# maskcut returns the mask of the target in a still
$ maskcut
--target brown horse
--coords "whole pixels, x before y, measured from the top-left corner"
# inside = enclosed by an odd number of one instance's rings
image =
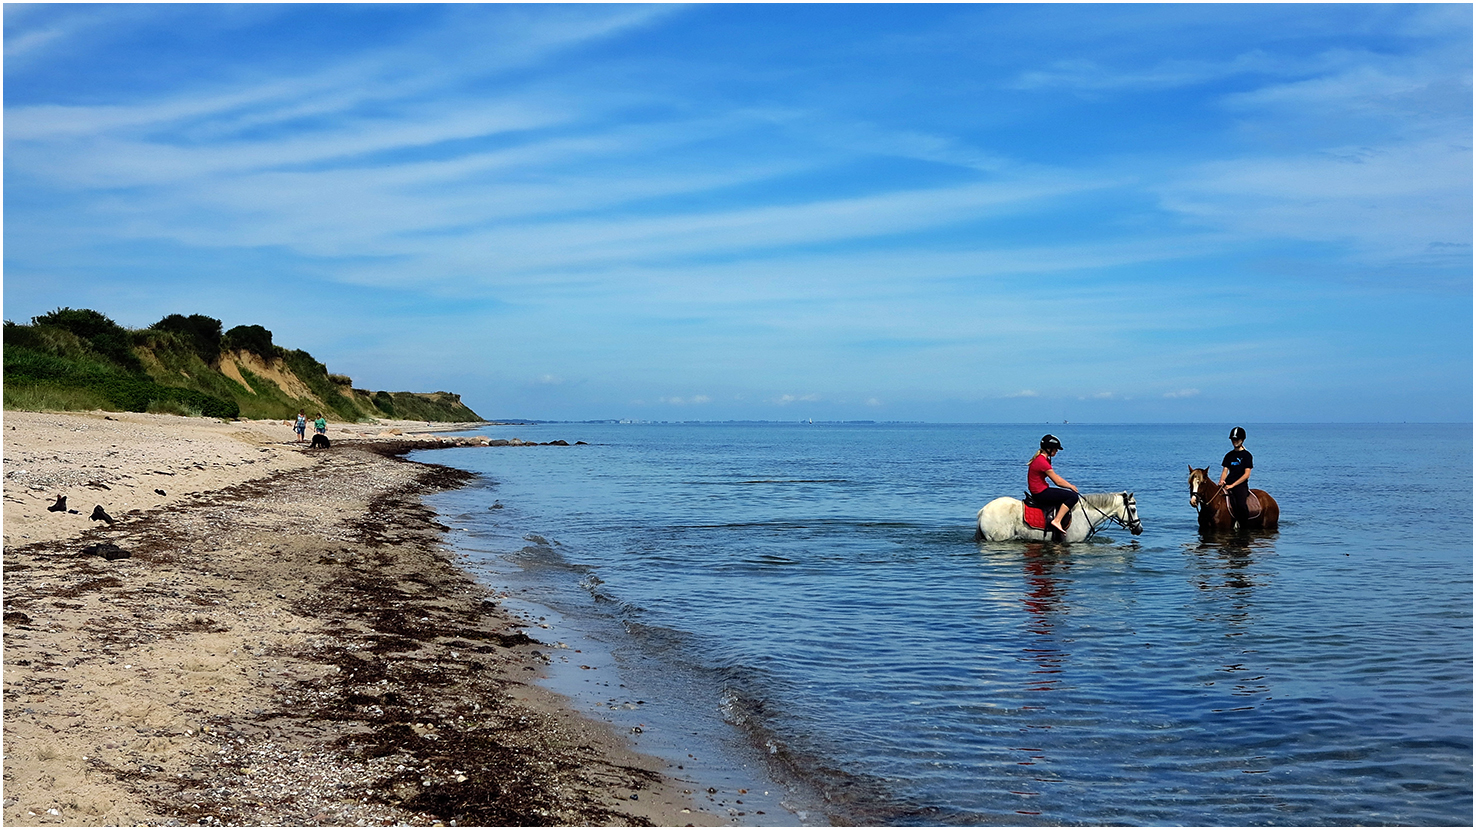
[[[1197,469],[1189,465],[1188,483],[1190,494],[1190,504],[1199,510],[1199,524],[1202,531],[1231,530],[1238,526],[1245,529],[1277,530],[1279,518],[1279,507],[1274,499],[1263,490],[1251,489],[1247,504],[1250,515],[1244,523],[1237,522],[1233,516],[1227,492],[1211,480],[1207,469]]]

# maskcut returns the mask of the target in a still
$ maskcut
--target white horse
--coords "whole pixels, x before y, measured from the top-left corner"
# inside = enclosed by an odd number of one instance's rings
[[[1141,535],[1143,528],[1137,514],[1134,494],[1129,492],[1083,494],[1070,514],[1071,522],[1062,540],[1066,542],[1082,542],[1095,534],[1100,524],[1111,521],[1128,530],[1134,536]],[[1028,540],[1043,541],[1052,539],[1053,531],[1033,529],[1024,523],[1022,500],[1010,497],[999,497],[988,503],[977,512],[976,541]]]

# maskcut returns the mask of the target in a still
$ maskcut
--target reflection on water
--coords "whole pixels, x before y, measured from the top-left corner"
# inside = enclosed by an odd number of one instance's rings
[[[1025,629],[1032,636],[1023,649],[1022,661],[1029,663],[1030,692],[1050,692],[1061,682],[1062,667],[1067,654],[1062,648],[1056,633],[1056,615],[1065,598],[1065,575],[1070,569],[1070,559],[1056,555],[1056,546],[1042,543],[1027,544],[1022,561],[1026,579],[1026,589],[1021,601],[1030,619]]]
[[[1069,656],[1058,633],[1058,617],[1064,604],[1071,562],[1064,546],[1043,542],[1025,543],[1022,561],[1025,583],[1021,603],[1027,614],[1026,630],[1028,637],[1023,646],[1020,662],[1027,664],[1025,703],[1020,706],[1022,712],[1049,713],[1054,702],[1048,695],[1062,688],[1065,663]],[[1025,745],[1014,747],[1018,766],[1031,767],[1030,786],[1059,783],[1060,778],[1045,769],[1048,763],[1043,741],[1027,741]],[[1053,729],[1047,717],[1026,717],[1021,733],[1024,738]],[[1028,798],[1040,796],[1040,790],[1017,788],[1009,791],[1011,795]],[[1022,815],[1042,815],[1040,810],[1016,809],[1016,813]]]
[[[1255,593],[1269,584],[1269,570],[1260,563],[1275,556],[1275,534],[1250,530],[1203,536],[1198,544],[1184,546],[1190,556],[1189,579],[1201,593],[1194,618],[1208,627],[1211,633],[1218,630],[1226,642],[1224,663],[1216,669],[1219,679],[1206,681],[1205,686],[1228,688],[1235,705],[1211,709],[1216,713],[1254,709],[1257,701],[1271,700],[1272,692],[1264,670],[1256,665],[1256,648],[1237,646],[1258,621]]]

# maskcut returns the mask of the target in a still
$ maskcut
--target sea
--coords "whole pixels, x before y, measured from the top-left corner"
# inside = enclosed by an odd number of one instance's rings
[[[475,471],[475,484],[431,497],[465,566],[491,587],[545,647],[542,681],[665,761],[704,807],[751,826],[1352,825],[1472,826],[1473,432],[1471,424],[1246,424],[1254,484],[1280,502],[1280,531],[1201,536],[1186,488],[1189,465],[1218,473],[1230,425],[986,425],[807,423],[538,424],[482,427],[477,434],[571,445],[452,449],[419,452],[416,459]],[[1061,438],[1055,469],[1084,492],[1134,492],[1145,532],[1136,538],[1112,524],[1084,544],[975,542],[975,512],[993,497],[1022,495],[1027,462],[1046,431]]]

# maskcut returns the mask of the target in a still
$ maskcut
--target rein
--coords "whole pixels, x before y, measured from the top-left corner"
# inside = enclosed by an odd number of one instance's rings
[[[1216,493],[1208,500],[1204,502],[1204,506],[1207,507],[1211,506],[1215,500],[1221,496],[1226,494],[1227,490],[1221,485],[1213,485],[1216,489]]]
[[[1212,507],[1214,501],[1222,495],[1226,495],[1229,489],[1217,484],[1208,486],[1216,487],[1216,493],[1196,507],[1197,512],[1201,515],[1205,509]],[[1229,512],[1232,523],[1240,522],[1235,516],[1233,507],[1230,504],[1227,497],[1227,511]],[[1203,483],[1209,484],[1207,476]]]
[[[1120,519],[1114,515],[1096,507],[1086,500],[1085,495],[1081,493],[1080,503],[1094,510],[1103,517],[1112,521],[1124,529],[1131,530],[1125,520]],[[1089,525],[1089,530],[1084,540],[1089,540],[1094,536],[1098,529],[1098,524],[1088,519]],[[1126,498],[1124,497],[1124,507],[1126,507]]]

